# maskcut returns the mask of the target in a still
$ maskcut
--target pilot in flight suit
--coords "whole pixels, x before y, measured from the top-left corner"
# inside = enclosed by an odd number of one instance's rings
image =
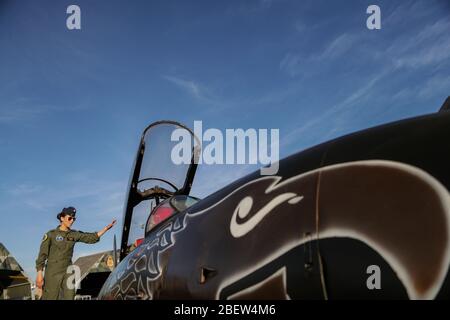
[[[38,276],[36,282],[38,287],[43,287],[42,300],[55,300],[60,299],[69,300],[73,300],[75,295],[75,289],[68,285],[68,278],[74,274],[68,271],[68,267],[72,264],[72,256],[75,243],[80,242],[91,244],[98,242],[101,236],[115,224],[115,220],[101,231],[91,233],[87,233],[70,229],[70,227],[75,220],[76,209],[72,207],[62,209],[64,210],[56,216],[61,223],[58,227],[47,232],[44,236],[41,243],[38,257],[36,261],[36,268],[38,272]],[[41,276],[45,268],[45,277]]]

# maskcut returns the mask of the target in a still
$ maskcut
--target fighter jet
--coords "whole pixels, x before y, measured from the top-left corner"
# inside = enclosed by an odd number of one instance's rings
[[[347,135],[294,154],[280,161],[278,174],[264,177],[257,171],[239,179],[203,199],[194,198],[190,193],[197,166],[196,161],[199,151],[195,143],[198,139],[190,129],[179,123],[171,121],[157,121],[144,130],[131,173],[124,211],[119,263],[105,283],[99,295],[100,299],[450,299],[450,278],[448,273],[450,260],[450,97],[438,112],[382,125]],[[170,151],[175,143],[170,138],[174,129],[185,130],[192,140],[191,164],[175,165],[170,160]]]

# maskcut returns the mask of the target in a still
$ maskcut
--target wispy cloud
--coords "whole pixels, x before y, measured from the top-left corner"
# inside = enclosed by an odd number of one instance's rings
[[[288,52],[281,61],[279,65],[280,69],[288,74],[292,77],[293,77],[305,71],[303,67],[307,59],[303,57],[299,54]]]
[[[323,44],[321,49],[306,55],[301,48],[297,51],[291,50],[284,55],[279,64],[279,69],[292,77],[307,74],[313,74],[319,70],[321,66],[331,63],[349,54],[354,48],[359,55],[354,62],[365,61],[376,63],[383,61],[384,67],[388,65],[392,68],[408,68],[433,67],[450,60],[450,38],[448,34],[450,27],[450,21],[447,17],[427,23],[419,30],[413,23],[408,32],[400,33],[392,33],[394,29],[406,21],[414,23],[404,17],[413,16],[417,19],[429,16],[435,13],[436,8],[423,1],[417,1],[400,5],[389,14],[383,21],[384,29],[380,30],[392,36],[393,41],[385,41],[374,44],[371,37],[367,35],[367,30],[359,29],[355,31],[342,33],[337,35]],[[301,22],[296,22],[300,31],[303,29]]]
[[[441,94],[444,98],[446,95],[450,95],[450,75],[448,74],[446,75],[440,76],[433,78],[429,79],[417,92],[417,96],[423,98],[430,98],[436,95],[436,93]]]
[[[325,60],[334,59],[342,55],[350,49],[354,43],[357,37],[348,33],[343,34],[339,35],[327,45],[321,53],[312,57],[312,60],[319,61],[319,62]]]
[[[19,184],[14,186],[8,190],[8,193],[12,196],[24,196],[32,194],[35,194],[41,190],[42,190],[42,186],[34,185],[36,184],[26,183],[21,183]]]
[[[184,90],[191,95],[196,98],[202,100],[207,100],[203,93],[203,88],[201,93],[200,85],[194,81],[190,80],[186,80],[178,77],[170,76],[166,76],[166,74],[163,78],[173,83]]]
[[[339,118],[340,114],[364,100],[368,100],[375,93],[373,90],[376,84],[390,73],[390,70],[386,69],[380,73],[375,75],[366,83],[360,86],[357,90],[353,92],[341,101],[333,105],[324,112],[316,117],[309,120],[299,127],[294,129],[282,138],[280,142],[280,147],[286,147],[299,140],[302,135],[306,134],[310,135],[310,133],[315,131],[320,127],[322,129],[325,123],[328,132],[336,132],[336,127],[332,124]],[[324,140],[328,137],[324,134],[320,139]]]
[[[312,64],[315,65],[326,62],[330,62],[340,57],[348,51],[357,40],[357,36],[348,33],[344,33],[337,36],[325,45],[325,47],[320,51],[310,54],[308,57],[301,53],[289,52],[284,56],[279,65],[280,70],[285,72],[293,77],[303,73],[310,73],[312,69]]]
[[[20,183],[7,189],[9,196],[9,202],[19,201],[26,206],[33,212],[55,212],[65,206],[72,205],[77,206],[77,203],[81,203],[84,207],[82,209],[91,213],[92,217],[102,218],[117,217],[121,215],[125,196],[126,181],[116,181],[100,180],[93,177],[79,178],[75,179],[68,177],[65,181],[55,184],[43,185],[33,182]]]
[[[0,123],[9,123],[19,121],[28,120],[32,120],[48,111],[50,107],[43,105],[38,105],[34,106],[34,107],[30,105],[30,100],[22,97],[16,99],[13,101],[0,107]]]
[[[336,61],[348,54],[349,58],[354,60],[353,67],[359,64],[368,66],[368,72],[361,69],[358,79],[359,86],[351,84],[352,91],[345,97],[330,107],[317,106],[317,110],[326,110],[322,113],[311,118],[281,138],[281,146],[286,147],[293,144],[306,135],[309,141],[316,143],[327,139],[349,127],[350,119],[355,119],[356,115],[372,114],[361,110],[362,107],[372,101],[379,101],[383,99],[395,105],[404,101],[425,101],[450,90],[450,76],[443,71],[450,66],[450,38],[447,33],[450,28],[450,20],[444,18],[436,20],[432,19],[425,19],[421,28],[413,25],[408,32],[400,33],[393,33],[392,28],[405,21],[405,17],[412,12],[406,4],[397,8],[384,22],[385,28],[390,27],[382,32],[391,32],[392,41],[384,41],[373,45],[373,38],[361,31],[353,33],[344,33],[334,38],[321,50],[312,55],[306,56],[301,53],[288,52],[280,63],[280,69],[292,77],[304,74],[313,74],[328,62]],[[423,7],[419,14],[422,18],[434,14],[436,9],[430,10],[427,2],[414,3],[415,12]],[[422,77],[422,81],[407,83],[408,87],[402,87],[395,93],[396,81],[405,77]],[[383,90],[389,81],[393,84],[387,90],[392,95],[388,98]],[[357,49],[358,56],[354,56],[353,48]],[[365,123],[375,123],[369,120]],[[424,76],[423,70],[428,71]],[[358,121],[365,122],[358,117]]]
[[[436,9],[436,6],[430,5],[430,0],[404,0],[398,5],[390,12],[385,12],[383,9],[382,16],[382,24],[387,27],[396,26],[407,25],[411,25],[411,19],[407,18],[412,17],[418,19],[432,15]]]
[[[307,30],[307,27],[304,22],[300,20],[296,20],[294,23],[294,30],[298,33],[302,33]]]
[[[90,105],[87,100],[82,102],[82,103],[74,105],[69,104],[63,105],[59,105],[44,103],[35,99],[24,97],[19,97],[0,104],[0,123],[13,123],[27,121],[35,121],[40,118],[56,112],[73,112],[88,109]]]
[[[395,67],[401,68],[403,67],[408,68],[429,67],[450,60],[450,37],[447,36],[450,29],[450,21],[447,19],[442,19],[428,25],[414,37],[403,37],[399,39],[386,50],[386,56],[391,57]]]
[[[189,95],[197,101],[204,104],[214,107],[214,111],[219,111],[225,108],[229,108],[231,104],[213,94],[211,89],[201,84],[197,81],[193,80],[188,80],[184,78],[177,76],[172,76],[164,75],[163,78],[168,81],[172,83]]]
[[[412,85],[412,86],[403,88],[394,95],[391,98],[394,103],[406,100],[417,99],[422,99],[420,100],[428,99],[436,97],[442,99],[449,95],[450,91],[450,74],[442,74],[428,79],[423,83]]]

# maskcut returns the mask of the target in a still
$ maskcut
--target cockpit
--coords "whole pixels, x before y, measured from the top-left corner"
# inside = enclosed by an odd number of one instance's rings
[[[155,229],[176,214],[185,210],[200,200],[189,195],[196,169],[198,156],[200,152],[200,143],[191,130],[183,125],[172,121],[159,121],[151,125],[145,130],[141,139],[129,183],[128,196],[125,203],[120,257],[122,259],[132,250],[136,247]],[[190,147],[182,149],[184,159],[189,160],[182,163],[174,159],[174,153],[181,151],[178,145],[182,142]],[[182,136],[185,141],[180,141]]]

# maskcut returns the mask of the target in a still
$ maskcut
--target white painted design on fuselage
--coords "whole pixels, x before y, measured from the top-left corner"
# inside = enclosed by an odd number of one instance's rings
[[[209,207],[197,212],[188,213],[187,218],[189,220],[208,212],[223,202],[236,193],[252,184],[266,180],[273,181],[265,191],[266,195],[272,191],[287,186],[291,183],[317,173],[355,166],[376,167],[384,167],[396,169],[407,173],[427,183],[436,193],[440,200],[443,207],[447,222],[446,229],[450,232],[450,198],[448,190],[435,178],[428,173],[421,169],[408,164],[385,160],[365,160],[342,163],[320,168],[294,176],[282,181],[282,177],[276,176],[266,176],[248,182],[238,187],[219,201]],[[333,228],[319,234],[315,234],[315,239],[323,239],[333,237],[338,237],[355,239],[361,241],[378,252],[386,261],[397,274],[405,287],[408,295],[410,299],[434,299],[439,292],[448,271],[450,262],[450,237],[448,238],[447,249],[442,260],[439,273],[433,285],[425,292],[421,294],[415,289],[411,276],[404,265],[400,261],[397,257],[391,254],[387,248],[382,247],[374,240],[365,235],[354,230],[350,230],[341,228]],[[287,244],[274,252],[268,253],[266,258],[243,267],[231,276],[225,278],[216,293],[216,299],[218,299],[223,288],[251,274],[292,249],[309,241],[311,239],[298,239]],[[237,207],[233,215],[232,224],[241,209],[242,213],[238,216],[246,216],[252,205],[252,201],[248,199],[244,198]],[[246,234],[238,229],[234,234]],[[292,198],[290,201],[297,198]]]
[[[245,235],[254,229],[261,221],[266,216],[275,208],[286,201],[290,204],[295,204],[302,200],[304,196],[299,196],[295,193],[284,193],[274,198],[250,218],[246,221],[242,223],[237,222],[237,218],[244,219],[248,216],[251,210],[253,205],[253,201],[252,197],[248,196],[242,199],[234,211],[231,219],[230,226],[230,231],[233,237],[237,238],[241,237]]]
[[[368,160],[343,163],[317,169],[291,177],[281,182],[281,177],[266,176],[248,182],[242,185],[211,206],[200,211],[191,213],[188,210],[186,215],[180,220],[182,228],[170,233],[171,243],[164,247],[163,251],[175,243],[178,232],[185,229],[190,220],[208,212],[233,195],[249,185],[265,180],[273,181],[265,191],[265,195],[283,186],[287,186],[293,182],[319,172],[324,172],[341,168],[356,166],[376,167],[380,166],[394,168],[408,173],[424,181],[434,189],[443,206],[447,222],[446,229],[450,231],[450,198],[447,190],[439,181],[423,170],[403,163],[381,160]],[[379,245],[376,240],[356,231],[342,228],[332,228],[325,230],[321,230],[320,234],[315,233],[314,240],[336,237],[355,239],[361,241],[378,252],[386,261],[396,273],[406,288],[409,298],[414,299],[430,299],[436,297],[441,287],[446,275],[450,261],[450,237],[447,243],[447,249],[442,260],[439,275],[426,292],[421,294],[414,288],[413,281],[407,269],[396,256],[390,253],[389,249]],[[276,251],[266,252],[264,258],[243,266],[237,270],[233,270],[222,279],[215,294],[217,300],[220,296],[221,291],[228,286],[259,270],[263,267],[277,259],[289,251],[311,240],[311,238],[300,238],[290,241],[279,247]],[[239,226],[230,226],[233,236],[243,236],[249,232],[280,204],[286,201],[290,204],[296,204],[304,198],[294,193],[285,193],[274,198],[259,212]],[[244,197],[234,211],[231,223],[237,222],[237,216],[242,219],[248,216],[253,204],[253,199],[249,197]],[[146,278],[147,289],[149,298],[152,298],[154,293],[151,289],[151,283],[159,277],[159,259],[150,257],[150,253],[158,255],[158,251],[146,252],[149,256],[148,271],[157,273],[156,278]],[[121,298],[123,293],[112,288],[116,298]],[[157,240],[161,240],[162,235],[158,234]],[[118,280],[125,274],[121,273]],[[150,264],[156,262],[155,266]]]
[[[175,234],[183,230],[186,226],[185,216],[177,217],[175,221],[170,221],[166,227],[157,232],[156,236],[151,240],[147,240],[133,251],[127,259],[126,268],[122,267],[123,271],[117,270],[113,272],[118,272],[115,282],[110,284],[110,295],[115,299],[120,299],[123,297],[130,299],[136,298],[139,293],[139,299],[152,299],[154,294],[151,288],[151,284],[155,281],[159,279],[162,273],[161,269],[161,264],[159,255],[175,244]],[[129,284],[123,281],[129,278],[134,278]],[[119,268],[122,266],[119,264]]]

